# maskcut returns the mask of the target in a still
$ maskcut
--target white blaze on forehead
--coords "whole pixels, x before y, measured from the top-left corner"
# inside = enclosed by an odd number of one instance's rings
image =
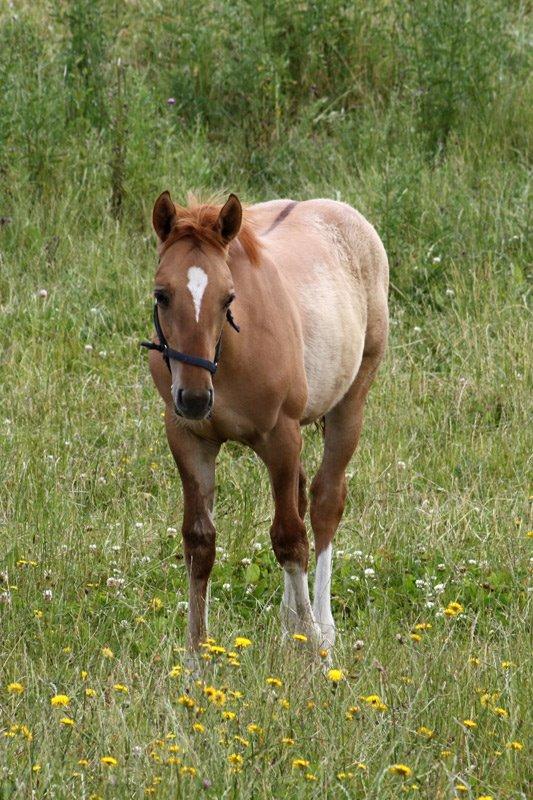
[[[202,299],[208,282],[208,277],[204,270],[197,266],[193,266],[188,269],[188,282],[187,287],[191,294],[194,304],[196,321],[198,322],[200,313]]]

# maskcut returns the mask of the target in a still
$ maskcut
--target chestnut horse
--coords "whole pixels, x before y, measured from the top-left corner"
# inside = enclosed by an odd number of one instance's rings
[[[149,343],[151,375],[165,404],[166,435],[183,483],[184,513],[182,532],[189,579],[189,645],[194,652],[207,635],[208,582],[215,558],[215,530],[213,519],[216,456],[225,440],[235,440],[250,446],[266,464],[270,474],[275,510],[270,532],[273,549],[284,575],[282,614],[285,630],[306,634],[314,646],[330,650],[336,637],[330,599],[333,538],[343,512],[346,496],[345,470],[360,438],[365,400],[386,347],[388,328],[388,261],[381,239],[363,216],[347,204],[321,199],[303,201],[275,200],[244,208],[233,193],[224,205],[175,206],[168,192],[161,193],[153,208],[153,225],[159,240],[159,265],[155,276],[154,339]],[[309,547],[304,520],[307,508],[306,479],[301,462],[302,426],[322,419],[324,423],[324,450],[322,463],[312,483],[310,515],[317,559],[313,605],[310,600],[307,576]]]

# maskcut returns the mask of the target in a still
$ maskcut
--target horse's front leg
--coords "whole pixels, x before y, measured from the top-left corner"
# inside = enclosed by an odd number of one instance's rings
[[[299,497],[301,481],[300,453],[302,444],[300,428],[298,421],[284,419],[255,448],[269,470],[275,506],[274,518],[270,533],[274,553],[284,572],[284,591],[281,608],[283,625],[288,632],[304,634],[314,644],[318,644],[320,631],[315,622],[309,595],[307,570],[308,566],[309,548],[305,525],[299,513],[299,506],[303,507]]]
[[[182,530],[185,560],[188,572],[189,580],[188,643],[193,652],[197,651],[201,642],[205,640],[207,635],[208,593],[209,578],[215,559],[215,528],[213,522],[213,514],[215,479],[215,461],[220,445],[199,438],[188,430],[177,426],[174,413],[171,407],[167,406],[165,417],[166,430],[168,442],[179,471],[183,487],[184,511]]]

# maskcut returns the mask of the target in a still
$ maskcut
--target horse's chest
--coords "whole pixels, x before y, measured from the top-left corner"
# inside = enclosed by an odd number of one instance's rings
[[[355,379],[361,361],[364,343],[364,333],[366,325],[364,306],[356,284],[344,275],[332,276],[325,271],[315,269],[313,282],[299,287],[299,296],[304,342],[304,364],[308,387],[308,398],[303,421],[310,422],[322,416],[334,407],[345,394]]]

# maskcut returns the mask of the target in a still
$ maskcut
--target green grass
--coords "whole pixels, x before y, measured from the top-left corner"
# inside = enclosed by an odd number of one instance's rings
[[[519,2],[344,3],[336,0],[219,3],[197,15],[190,4],[70,1],[2,6],[0,21],[0,216],[11,218],[0,230],[0,799],[17,798],[355,798],[395,799],[405,793],[419,798],[525,800],[530,790],[530,518],[531,388],[527,278],[532,253],[527,239],[529,111],[525,11]],[[224,707],[215,706],[186,675],[168,676],[184,660],[186,579],[179,537],[182,492],[163,433],[162,409],[137,342],[149,333],[155,250],[148,221],[154,197],[166,187],[182,200],[189,189],[213,191],[223,187],[251,201],[277,196],[342,198],[358,207],[377,227],[391,256],[391,327],[390,350],[369,399],[361,446],[350,467],[347,508],[336,539],[332,604],[340,632],[333,662],[345,675],[337,687],[280,635],[281,572],[268,545],[272,506],[266,473],[252,452],[230,443],[222,450],[217,468],[217,562],[213,573],[210,629],[215,641],[231,652],[236,635],[252,640],[234,666],[223,653],[206,662],[204,680],[227,694]],[[320,432],[310,427],[305,434],[305,467],[312,476],[321,458]],[[377,712],[359,698],[377,693],[388,708]],[[188,685],[197,707],[192,712],[177,701]],[[388,772],[395,762],[411,767],[406,779]],[[449,619],[442,610],[457,600],[465,611]],[[71,697],[68,708],[50,706],[56,693]],[[234,774],[227,757],[242,754],[242,771]],[[431,623],[417,642],[410,637],[419,623]],[[23,684],[23,694],[7,692],[11,682]],[[117,767],[100,764],[105,755],[118,759]],[[268,676],[280,677],[282,687],[267,686]],[[296,757],[310,762],[304,769],[292,768]],[[179,773],[183,765],[196,768],[196,776]]]

